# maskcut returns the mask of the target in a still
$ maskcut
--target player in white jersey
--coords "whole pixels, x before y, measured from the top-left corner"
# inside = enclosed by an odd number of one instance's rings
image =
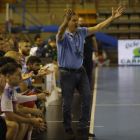
[[[9,121],[13,121],[17,123],[18,129],[18,130],[17,134],[13,140],[16,140],[23,139],[24,136],[27,129],[28,124],[30,124],[36,127],[40,127],[42,125],[43,121],[41,118],[31,118],[30,115],[26,114],[23,113],[19,111],[17,103],[16,94],[17,94],[14,88],[16,86],[18,86],[21,81],[21,66],[15,63],[7,63],[9,64],[5,64],[1,69],[2,74],[6,76],[6,79],[7,83],[5,87],[5,89],[2,95],[1,102],[1,110],[3,114],[2,114],[5,118],[5,119]]]

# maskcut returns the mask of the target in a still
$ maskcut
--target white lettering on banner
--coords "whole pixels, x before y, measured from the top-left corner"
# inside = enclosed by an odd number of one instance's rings
[[[118,64],[121,65],[140,65],[140,40],[118,40]]]

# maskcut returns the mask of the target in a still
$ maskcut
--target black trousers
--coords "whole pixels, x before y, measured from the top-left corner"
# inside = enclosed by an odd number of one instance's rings
[[[82,104],[81,102],[82,107],[81,112],[81,116],[79,120],[79,125],[78,129],[80,129],[87,128],[87,127],[89,124],[90,115],[91,111],[91,105],[92,99],[89,84],[89,82],[86,71],[84,67],[80,67],[82,68],[75,70],[64,68],[59,68],[60,80],[61,87],[62,91],[62,96],[63,104],[62,108],[63,114],[63,123],[65,130],[70,129],[71,129],[71,110],[73,99],[74,90],[76,87],[78,91],[81,96],[81,98]]]
[[[7,128],[5,120],[1,117],[0,118],[0,140],[6,140],[6,136]]]
[[[93,67],[92,54],[93,53],[85,53],[84,56],[85,57],[83,61],[83,66],[85,67],[87,74],[90,84],[91,84],[92,73]]]

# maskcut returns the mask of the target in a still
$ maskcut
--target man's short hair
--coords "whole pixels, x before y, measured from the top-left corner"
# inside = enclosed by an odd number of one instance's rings
[[[22,39],[18,42],[21,43],[29,43],[29,40],[27,39]]]
[[[9,63],[16,63],[16,62],[13,58],[9,57],[1,57],[0,60],[0,68],[6,64]]]
[[[66,13],[63,17],[63,21],[64,21],[66,17]],[[74,11],[72,15],[77,15]]]
[[[4,57],[5,53],[3,50],[0,50],[0,57]]]
[[[25,39],[21,39],[18,43],[19,46],[21,46],[21,44],[26,43],[30,43],[29,40]]]
[[[37,62],[37,63],[41,63],[41,60],[36,56],[30,56],[27,61],[27,66],[30,62],[33,66],[33,64]]]
[[[16,63],[8,63],[4,65],[3,66],[1,69],[1,73],[6,76],[6,74],[8,74],[12,75],[16,72],[17,68],[18,68],[22,69],[21,65]]]
[[[34,38],[34,41],[37,41],[38,38],[40,38],[42,37],[38,34],[36,34]]]

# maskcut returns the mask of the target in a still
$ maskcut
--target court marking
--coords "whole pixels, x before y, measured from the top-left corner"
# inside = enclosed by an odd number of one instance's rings
[[[93,133],[94,129],[94,121],[95,113],[96,99],[97,89],[97,85],[98,71],[98,67],[96,67],[95,70],[95,78],[94,85],[93,98],[92,107],[91,112],[90,125],[89,132],[92,133]]]
[[[140,106],[140,104],[97,104],[94,106]]]

